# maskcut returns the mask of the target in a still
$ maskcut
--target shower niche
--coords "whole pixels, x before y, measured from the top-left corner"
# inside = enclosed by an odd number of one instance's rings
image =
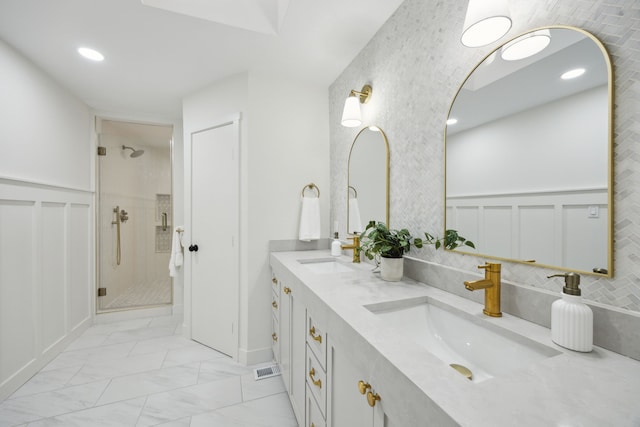
[[[172,232],[171,143],[173,130],[171,126],[153,125],[102,119],[98,128],[99,145],[102,149],[97,161],[97,189],[98,193],[97,214],[97,268],[98,274],[97,313],[167,305],[172,304],[172,280],[169,276],[168,266],[170,257]],[[119,221],[113,216],[116,205],[120,211],[126,211],[127,221]]]

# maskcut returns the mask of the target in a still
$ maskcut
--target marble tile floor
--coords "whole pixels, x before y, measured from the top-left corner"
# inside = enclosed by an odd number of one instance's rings
[[[217,427],[276,427],[298,426],[280,376],[254,381],[253,368],[240,365],[224,355],[181,336],[181,319],[166,316],[94,325],[12,395],[0,403],[0,426],[41,427],[55,426],[74,427],[110,426]]]

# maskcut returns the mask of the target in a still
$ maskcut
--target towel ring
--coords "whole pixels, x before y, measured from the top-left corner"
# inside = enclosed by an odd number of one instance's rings
[[[302,192],[302,197],[304,197],[304,193],[307,188],[313,190],[314,188],[317,192],[317,196],[319,199],[320,195],[320,191],[318,187],[313,183],[310,183],[303,187]]]
[[[348,186],[349,191],[350,190],[353,190],[354,196],[354,198],[358,198],[357,191],[353,186]]]

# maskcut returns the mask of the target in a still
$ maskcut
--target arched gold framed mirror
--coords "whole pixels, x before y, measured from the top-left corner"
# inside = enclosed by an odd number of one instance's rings
[[[455,229],[475,243],[478,253],[488,257],[611,277],[613,272],[612,149],[613,85],[611,61],[603,45],[592,35],[580,29],[563,26],[538,28],[513,40],[538,36],[546,37],[548,44],[542,51],[518,60],[505,60],[503,53],[512,41],[496,49],[474,68],[462,84],[451,105],[445,133],[445,207],[445,228]],[[563,78],[564,73],[582,68],[578,78]]]
[[[369,221],[373,220],[389,224],[389,164],[390,160],[388,139],[383,130],[375,126],[368,126],[359,131],[352,144],[348,160],[347,214],[347,230],[349,234],[360,233],[364,230]]]

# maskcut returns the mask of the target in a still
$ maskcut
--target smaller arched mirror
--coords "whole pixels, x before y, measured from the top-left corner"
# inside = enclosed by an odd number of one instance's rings
[[[348,182],[347,195],[348,199],[347,212],[347,232],[351,234],[356,233],[360,234],[371,220],[382,222],[389,224],[389,147],[386,134],[379,128],[372,125],[361,130],[355,137],[351,147],[348,162]]]

